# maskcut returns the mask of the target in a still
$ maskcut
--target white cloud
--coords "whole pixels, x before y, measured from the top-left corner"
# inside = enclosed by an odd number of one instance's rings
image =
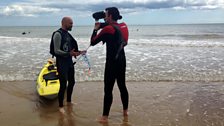
[[[44,14],[57,13],[72,13],[80,15],[88,15],[84,13],[91,13],[95,11],[101,10],[109,6],[116,6],[124,13],[131,13],[131,14],[143,11],[151,10],[164,9],[173,9],[177,10],[194,9],[217,9],[221,8],[224,9],[224,0],[90,0],[86,1],[82,0],[33,0],[28,0],[25,2],[19,2],[13,3],[9,5],[0,7],[0,13],[1,15],[12,16],[36,16]]]
[[[186,10],[186,8],[179,6],[175,6],[177,7],[173,7],[172,9],[177,10]]]
[[[185,2],[185,6],[186,4],[188,8],[199,9],[213,9],[224,8],[224,1],[222,0],[186,0]]]
[[[9,16],[25,16],[32,17],[37,16],[41,14],[52,13],[56,13],[60,11],[60,9],[56,8],[50,8],[44,7],[28,4],[12,4],[14,5],[9,5],[5,7],[1,7],[0,11],[1,10],[0,14],[2,15]]]

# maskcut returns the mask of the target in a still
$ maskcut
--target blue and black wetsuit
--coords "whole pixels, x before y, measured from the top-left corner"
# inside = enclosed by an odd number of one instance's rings
[[[126,59],[124,49],[121,50],[119,54],[118,58],[115,58],[117,53],[120,46],[120,42],[118,40],[118,33],[114,27],[114,26],[118,27],[122,34],[123,39],[127,42],[128,40],[128,29],[125,23],[117,24],[119,23],[115,23],[105,27],[101,30],[99,34],[97,34],[97,31],[93,31],[93,33],[91,39],[91,45],[93,46],[102,41],[106,43],[106,60],[104,76],[104,101],[103,116],[108,116],[111,106],[113,100],[113,96],[112,93],[115,81],[116,79],[119,88],[122,102],[123,106],[123,110],[127,110],[128,108],[129,97],[125,82],[126,63]]]
[[[78,51],[78,47],[77,42],[70,34],[69,32],[64,30],[60,28],[60,29],[56,31],[53,35],[54,46],[54,50],[56,58],[56,62],[57,70],[59,74],[60,88],[58,95],[59,103],[59,107],[63,107],[64,94],[67,86],[67,82],[68,80],[67,97],[67,102],[71,102],[71,98],[75,82],[75,78],[74,74],[75,72],[72,59],[72,56],[70,56],[70,51],[73,49],[75,49],[75,51]]]

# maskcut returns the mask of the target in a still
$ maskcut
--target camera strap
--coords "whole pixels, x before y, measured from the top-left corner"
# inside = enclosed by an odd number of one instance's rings
[[[115,58],[115,60],[117,60],[119,55],[121,51],[127,43],[124,39],[122,35],[121,31],[119,27],[115,25],[111,25],[115,30],[118,34],[118,43],[120,44],[117,52]]]

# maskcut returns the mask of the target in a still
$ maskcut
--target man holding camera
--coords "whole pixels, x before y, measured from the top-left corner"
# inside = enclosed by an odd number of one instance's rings
[[[122,102],[123,106],[123,113],[124,117],[128,117],[128,110],[129,96],[128,91],[126,87],[125,81],[126,63],[126,59],[124,50],[124,46],[126,46],[128,41],[128,29],[126,24],[124,23],[117,23],[117,20],[122,19],[122,17],[119,12],[119,10],[115,7],[110,7],[105,9],[105,13],[103,12],[96,12],[99,14],[93,14],[93,17],[97,20],[103,17],[106,23],[95,23],[95,26],[91,37],[91,41],[90,45],[93,46],[97,44],[102,41],[104,43],[106,43],[106,60],[104,76],[104,95],[103,112],[102,116],[98,121],[102,123],[108,122],[108,118],[113,99],[113,94],[112,94],[115,81],[116,79],[119,88]],[[102,29],[98,34],[98,30],[101,29],[102,27]]]

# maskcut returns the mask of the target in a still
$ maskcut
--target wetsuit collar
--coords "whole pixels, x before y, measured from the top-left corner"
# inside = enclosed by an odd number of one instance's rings
[[[110,23],[110,25],[118,25],[118,23],[117,22],[114,22]]]
[[[64,32],[68,32],[68,31],[62,28],[59,29]]]

